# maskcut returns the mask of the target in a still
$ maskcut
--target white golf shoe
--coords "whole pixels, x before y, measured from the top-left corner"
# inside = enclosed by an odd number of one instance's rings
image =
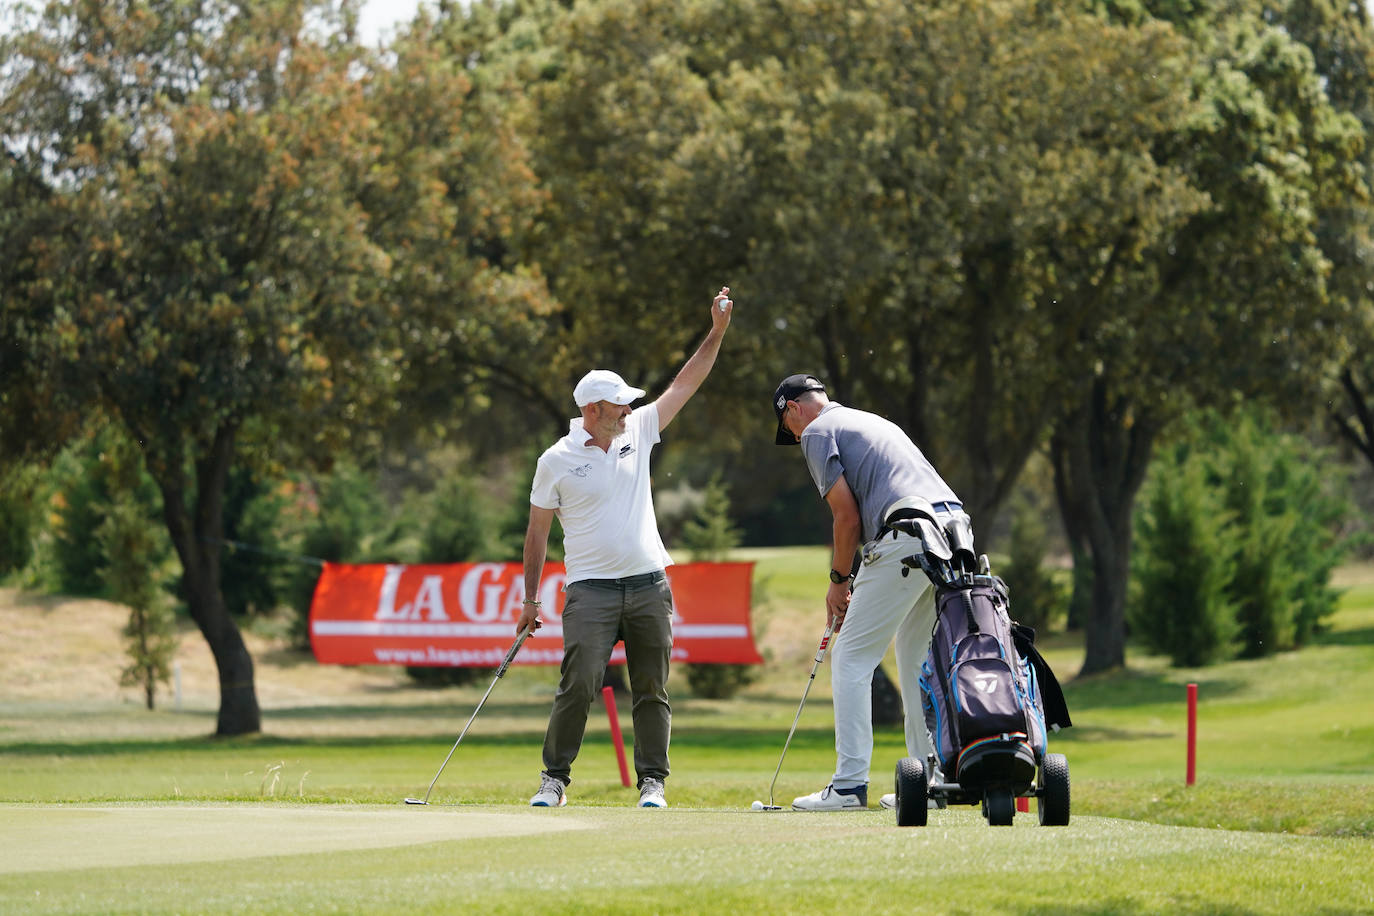
[[[667,808],[664,784],[661,780],[651,777],[647,777],[642,780],[638,807],[657,808]]]
[[[895,793],[888,793],[881,796],[879,804],[881,808],[890,810],[895,809],[897,805]],[[927,796],[927,808],[931,810],[941,809],[945,807],[943,800]]]
[[[867,786],[862,786],[846,789],[837,789],[832,784],[815,793],[795,798],[792,804],[793,810],[811,811],[867,810]]]
[[[561,807],[567,805],[567,799],[564,791],[565,785],[562,781],[545,773],[541,773],[541,783],[538,792],[531,798],[530,805],[536,807]]]

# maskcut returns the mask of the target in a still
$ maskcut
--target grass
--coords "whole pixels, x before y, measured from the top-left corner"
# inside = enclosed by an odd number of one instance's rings
[[[428,809],[399,805],[404,796],[421,794],[488,684],[426,691],[408,687],[391,669],[326,669],[256,644],[266,734],[213,740],[214,692],[199,660],[185,656],[188,690],[183,710],[144,711],[115,689],[82,692],[119,659],[69,648],[71,643],[101,645],[82,625],[100,615],[97,607],[72,616],[56,603],[19,610],[47,621],[42,652],[70,667],[43,681],[12,654],[0,661],[0,912],[450,912],[476,905],[493,912],[827,912],[854,906],[869,912],[1374,912],[1374,612],[1374,569],[1342,570],[1347,589],[1331,631],[1301,653],[1187,671],[1132,653],[1127,671],[1076,680],[1082,645],[1062,635],[1041,646],[1064,682],[1076,725],[1051,741],[1071,761],[1074,817],[1068,828],[1042,829],[1023,813],[1010,830],[991,830],[972,808],[933,813],[928,829],[897,830],[889,812],[825,815],[751,813],[748,802],[765,798],[822,629],[823,550],[750,551],[761,584],[760,639],[772,657],[759,682],[730,702],[695,699],[675,672],[670,810],[639,812],[619,777],[604,710],[595,706],[566,809],[534,813],[523,804],[537,784],[539,749],[555,672],[515,667],[503,679],[439,780]],[[834,764],[828,676],[816,680],[778,780],[776,801],[820,787]],[[1184,787],[1184,689],[1199,684],[1198,784]],[[899,728],[876,733],[873,791],[886,790],[902,745]]]

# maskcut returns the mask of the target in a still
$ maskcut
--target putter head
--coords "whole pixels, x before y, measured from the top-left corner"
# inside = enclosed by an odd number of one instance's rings
[[[408,797],[404,799],[404,803],[408,805],[428,805],[427,801],[417,798]]]
[[[765,811],[779,811],[783,810],[781,806],[772,804],[768,804],[763,806],[760,810]]]

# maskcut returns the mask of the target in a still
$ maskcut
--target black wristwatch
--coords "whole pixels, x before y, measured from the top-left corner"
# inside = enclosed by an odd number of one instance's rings
[[[850,580],[850,576],[844,574],[837,571],[832,568],[829,572],[830,581],[835,584],[840,584]]]

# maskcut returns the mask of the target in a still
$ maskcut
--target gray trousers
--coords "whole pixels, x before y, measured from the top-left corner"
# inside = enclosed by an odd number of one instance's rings
[[[663,781],[669,774],[668,752],[671,716],[666,687],[672,640],[672,597],[665,572],[661,571],[614,580],[583,580],[567,586],[562,620],[564,647],[560,683],[555,696],[543,747],[544,772],[569,784],[571,766],[581,747],[591,704],[600,693],[608,660],[616,641],[624,640],[632,707],[635,768],[639,782],[649,776]]]

